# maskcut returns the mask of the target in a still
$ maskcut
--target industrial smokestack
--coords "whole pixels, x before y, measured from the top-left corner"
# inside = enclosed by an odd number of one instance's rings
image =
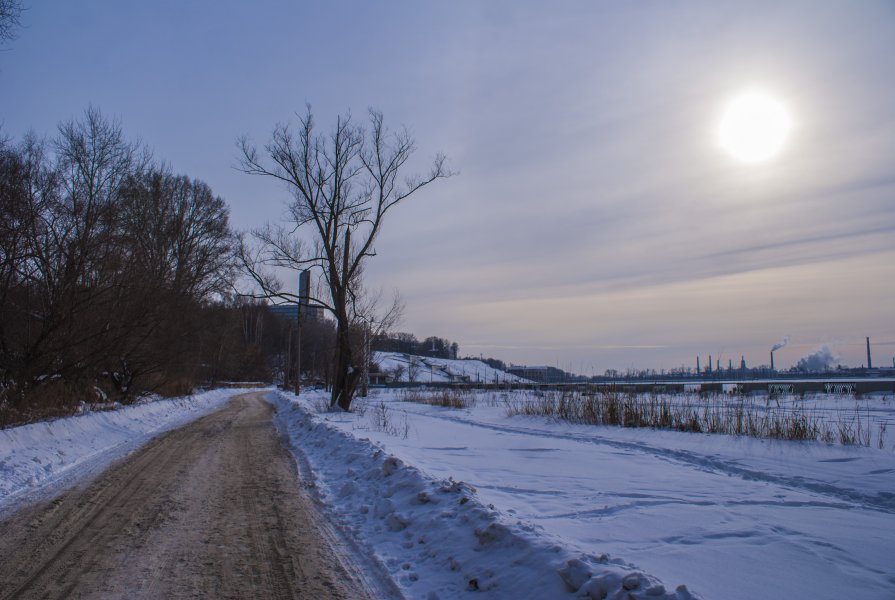
[[[868,336],[866,339],[867,361],[867,367],[868,369],[872,369],[871,355],[870,343],[870,339]]]
[[[770,353],[770,367],[771,371],[774,371],[774,353],[773,349]]]
[[[696,370],[697,374],[701,372],[700,367],[700,358],[697,354],[696,361]]]
[[[786,335],[784,338],[781,342],[774,344],[771,349],[772,352],[780,349],[786,346],[790,340],[790,336]]]

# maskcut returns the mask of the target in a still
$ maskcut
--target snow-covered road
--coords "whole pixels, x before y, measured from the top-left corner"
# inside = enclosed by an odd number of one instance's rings
[[[672,587],[680,582],[709,599],[750,600],[757,598],[875,599],[891,597],[895,591],[895,456],[890,450],[725,436],[549,423],[537,417],[507,417],[504,407],[480,402],[476,408],[457,410],[404,402],[385,392],[368,400],[367,415],[324,415],[329,424],[353,435],[374,439],[383,449],[436,478],[452,477],[474,485],[482,502],[493,504],[505,517],[534,524],[544,535],[593,555],[606,553],[634,564]],[[380,431],[371,415],[380,403],[408,433]]]
[[[273,407],[263,400],[264,391],[236,396],[219,410],[156,438],[115,464],[87,484],[74,486],[52,500],[23,508],[7,519],[0,519],[0,598],[129,598],[135,599],[253,598],[301,598],[361,599],[388,598],[365,587],[366,578],[340,556],[331,541],[317,507],[304,493],[291,458],[271,422]]]

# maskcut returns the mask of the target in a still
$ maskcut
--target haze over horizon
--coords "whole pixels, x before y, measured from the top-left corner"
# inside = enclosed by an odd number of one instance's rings
[[[126,4],[102,1],[29,4],[16,39],[0,51],[0,133],[18,139],[30,129],[51,136],[58,122],[80,116],[89,104],[120,120],[128,136],[141,139],[177,171],[203,180],[230,204],[232,225],[243,230],[280,217],[287,191],[236,171],[238,135],[265,142],[275,123],[289,120],[309,102],[322,129],[347,110],[361,120],[369,106],[383,111],[387,125],[411,127],[418,144],[418,171],[440,150],[459,175],[432,186],[390,214],[367,273],[373,286],[399,289],[408,307],[400,330],[455,339],[462,355],[486,355],[516,363],[547,364],[588,375],[609,369],[694,367],[696,356],[766,365],[771,346],[790,336],[774,358],[785,369],[825,345],[842,365],[865,364],[864,336],[871,336],[874,365],[891,365],[895,351],[895,168],[895,87],[890,74],[895,52],[895,5],[887,1],[614,3],[456,2],[450,4],[333,2],[314,6],[284,1]],[[739,161],[718,145],[717,126],[732,98],[759,87],[785,106],[792,123],[775,155],[757,162]]]

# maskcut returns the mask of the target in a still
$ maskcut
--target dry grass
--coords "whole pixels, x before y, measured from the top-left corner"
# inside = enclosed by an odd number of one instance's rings
[[[382,432],[386,434],[404,439],[408,439],[411,429],[407,414],[403,413],[400,417],[396,417],[390,409],[381,401],[373,406],[370,417],[371,427],[376,431]]]
[[[4,389],[0,403],[0,427],[7,427],[74,414],[78,410],[80,399],[70,388],[61,381],[52,381],[26,391],[10,388]]]
[[[124,397],[107,378],[92,382],[73,383],[60,379],[51,379],[24,390],[12,386],[0,388],[0,428],[11,427],[51,419],[74,415],[84,411],[113,410],[124,404],[133,403],[141,398],[140,393]],[[160,377],[156,377],[149,383],[153,384],[155,393],[165,397],[180,397],[189,396],[194,391],[192,382],[183,378],[164,380]]]
[[[443,388],[438,390],[424,390],[412,389],[404,390],[401,395],[401,400],[405,402],[411,402],[456,409],[470,408],[476,406],[476,398],[475,394],[467,390],[447,388]]]
[[[861,415],[857,408],[852,415],[840,415],[837,423],[831,423],[800,406],[783,406],[774,397],[757,399],[743,396],[732,399],[728,396],[714,395],[699,396],[689,395],[672,396],[622,393],[610,391],[588,394],[575,391],[545,392],[532,399],[508,401],[506,411],[509,416],[522,415],[546,417],[572,423],[640,428],[640,427],[790,440],[806,440],[855,445],[870,446],[873,438],[869,418]],[[876,438],[881,448],[885,443],[885,424],[882,424]]]

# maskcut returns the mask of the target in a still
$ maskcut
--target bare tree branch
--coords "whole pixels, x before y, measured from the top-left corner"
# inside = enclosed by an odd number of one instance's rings
[[[327,301],[318,301],[330,311],[337,323],[337,353],[332,402],[348,410],[354,391],[358,369],[351,345],[350,334],[358,319],[369,319],[371,305],[362,286],[364,261],[376,255],[374,245],[386,215],[392,208],[435,180],[451,176],[443,155],[436,155],[428,175],[399,179],[407,162],[415,151],[415,143],[406,128],[392,134],[385,126],[381,113],[370,109],[368,129],[354,125],[350,116],[339,116],[329,134],[317,134],[311,110],[308,106],[295,129],[283,124],[276,125],[262,153],[244,137],[237,140],[240,156],[240,169],[247,174],[269,177],[284,184],[292,197],[287,206],[288,222],[276,227],[269,226],[252,234],[258,250],[250,251],[243,244],[242,261],[247,273],[265,297],[282,299],[290,297],[264,268],[311,269],[317,271],[326,288]],[[383,323],[392,322],[401,311],[401,301],[396,298],[382,319]],[[298,240],[312,240],[311,246]]]

